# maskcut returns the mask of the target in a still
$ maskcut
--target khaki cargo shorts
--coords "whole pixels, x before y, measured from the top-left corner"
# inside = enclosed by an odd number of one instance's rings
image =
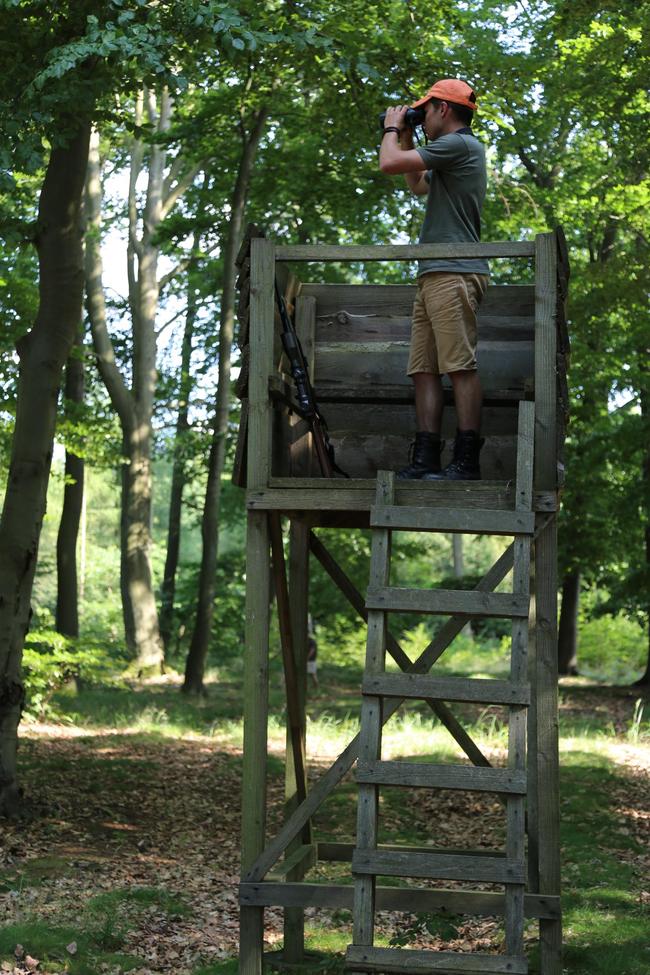
[[[489,279],[488,275],[441,272],[427,272],[419,278],[413,310],[410,351],[407,374],[422,373],[440,374],[476,369],[477,325],[477,310],[487,289]]]

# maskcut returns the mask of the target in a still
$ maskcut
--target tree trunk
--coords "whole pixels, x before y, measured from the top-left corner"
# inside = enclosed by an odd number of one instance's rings
[[[31,615],[30,602],[50,469],[61,374],[73,344],[81,316],[83,293],[83,268],[81,202],[88,155],[89,125],[83,125],[67,145],[52,149],[40,197],[36,241],[39,258],[39,308],[33,328],[19,343],[20,370],[15,427],[8,479],[0,526],[0,814],[10,815],[18,813],[20,796],[17,780],[17,730],[25,698],[21,672],[22,650]]]
[[[190,273],[190,280],[188,288],[188,302],[181,353],[181,359],[179,393],[179,407],[176,425],[168,523],[166,558],[161,593],[160,628],[165,650],[169,650],[172,632],[176,574],[179,560],[181,529],[182,496],[186,478],[185,447],[186,436],[189,429],[189,402],[193,381],[190,371],[193,337],[197,309],[196,294],[193,287]]]
[[[580,590],[580,573],[577,569],[566,574],[563,580],[562,591],[562,598],[558,634],[558,671],[560,675],[578,675],[577,658],[578,617]]]
[[[70,637],[78,637],[79,633],[77,570],[77,542],[82,510],[84,487],[84,459],[66,448],[64,499],[57,540],[57,597],[55,623],[57,632]],[[69,404],[80,404],[84,401],[83,328],[79,327],[73,351],[66,365],[66,375],[64,392],[65,407],[69,412]]]
[[[153,434],[152,423],[157,375],[156,356],[157,350],[156,317],[161,288],[176,272],[169,273],[161,283],[157,276],[159,250],[157,235],[161,222],[193,180],[196,170],[189,170],[174,185],[171,176],[165,181],[166,153],[162,138],[149,147],[147,191],[142,218],[142,232],[139,238],[136,186],[143,166],[144,146],[136,137],[132,149],[129,194],[129,241],[127,247],[127,262],[133,339],[132,356],[132,389],[128,387],[117,366],[106,320],[99,241],[101,210],[101,190],[98,137],[94,137],[91,147],[87,190],[88,220],[93,232],[87,250],[87,281],[89,314],[99,369],[121,423],[126,461],[123,483],[122,534],[123,549],[121,583],[127,640],[132,633],[138,674],[162,671],[164,664],[164,648],[160,633],[150,559],[151,535],[152,479],[151,449]],[[136,122],[141,124],[145,107],[150,123],[161,138],[169,129],[172,105],[168,92],[162,91],[158,105],[152,92],[146,90],[138,102]]]
[[[647,384],[648,372],[646,350],[640,350],[642,366],[642,375],[645,385],[641,390],[640,397],[643,436],[642,441],[645,447],[642,470],[642,481],[644,520],[645,524],[644,531],[645,555],[646,573],[650,579],[650,439],[650,391]],[[646,619],[648,646],[648,654],[645,671],[639,680],[635,682],[634,686],[646,687],[650,685],[650,587],[646,587]]]
[[[224,466],[227,426],[231,392],[230,371],[235,312],[236,257],[241,237],[247,193],[254,159],[269,111],[264,106],[257,114],[252,130],[245,139],[232,199],[231,214],[224,250],[224,276],[220,320],[218,388],[208,469],[208,477],[202,522],[202,557],[200,571],[195,625],[186,663],[183,692],[196,694],[204,692],[203,680],[213,618],[218,550],[218,532],[222,473]]]

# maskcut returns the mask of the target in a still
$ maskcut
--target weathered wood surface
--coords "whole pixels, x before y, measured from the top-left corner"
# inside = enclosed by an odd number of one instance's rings
[[[493,768],[476,768],[471,766],[445,765],[391,761],[379,761],[369,762],[359,761],[355,774],[357,783],[418,788],[478,791],[524,795],[526,791],[526,776],[525,771]]]
[[[383,509],[372,506],[370,514],[370,527],[385,527],[409,531],[456,532],[501,535],[530,534],[534,533],[534,512],[509,512],[487,509],[474,509],[428,508],[395,506]]]
[[[557,246],[554,234],[538,234],[536,238],[535,279],[536,310],[535,317],[535,461],[535,473],[534,484],[539,489],[554,489],[557,485],[556,432],[557,392],[556,361],[557,339],[556,327],[557,271]]]
[[[346,968],[350,970],[391,973],[461,973],[468,975],[484,973],[507,973],[507,975],[526,975],[528,970],[526,960],[512,956],[483,954],[464,952],[449,952],[418,949],[386,948],[379,947],[373,948],[353,945],[348,947],[346,955]]]
[[[332,245],[326,244],[304,245],[286,245],[278,247],[277,259],[284,261],[318,261],[401,260],[411,261],[426,259],[465,258],[482,257],[486,258],[511,257],[521,258],[534,256],[534,241],[500,241],[475,243],[470,242],[456,243],[409,245]]]
[[[410,612],[440,615],[463,614],[469,616],[502,617],[528,617],[528,598],[517,594],[503,593],[481,593],[474,590],[463,591],[438,589],[428,590],[403,589],[396,587],[377,587],[372,586],[368,589],[366,604],[367,609],[380,609],[398,612]]]
[[[300,294],[314,297],[317,303],[316,341],[330,343],[356,341],[400,341],[409,340],[413,305],[416,292],[416,285],[355,285],[301,284]],[[497,286],[489,287],[478,313],[478,329],[481,340],[533,341],[534,336],[534,289],[530,286]]]
[[[462,854],[453,854],[403,853],[391,851],[357,848],[353,854],[352,869],[354,873],[378,876],[407,877],[495,883],[525,883],[525,872],[521,862],[498,856],[474,856]]]
[[[560,893],[560,843],[558,726],[557,626],[557,524],[554,518],[540,534],[535,544],[536,664],[536,682],[538,698],[537,717],[537,771],[538,779],[539,893],[556,895]],[[559,975],[562,971],[562,930],[560,921],[540,921],[541,969],[545,975]]]
[[[374,501],[374,479],[367,478],[343,479],[314,478],[271,478],[269,487],[248,490],[246,503],[249,509],[283,510],[370,511]],[[514,510],[514,483],[481,481],[477,482],[397,482],[396,501],[401,505],[481,508]],[[554,512],[557,508],[557,494],[553,491],[534,493],[534,509],[541,512]]]
[[[365,675],[362,682],[362,694],[376,694],[407,699],[439,699],[467,703],[488,703],[504,705],[518,704],[527,705],[530,700],[530,686],[526,683],[492,679],[476,678],[435,677],[423,674],[392,673],[372,676]]]
[[[375,386],[410,387],[413,383],[407,372],[409,341],[405,340],[389,342],[381,341],[334,343],[315,343],[314,384],[320,395],[325,395],[325,390],[347,389],[370,390]],[[534,345],[532,341],[515,342],[497,341],[485,343],[479,338],[477,356],[479,377],[488,397],[495,389],[523,390],[525,383],[529,385],[534,376]]]
[[[413,440],[413,432],[416,428],[414,401],[406,403],[379,401],[371,403],[355,402],[328,402],[322,406],[330,429],[336,432],[337,437],[353,434],[371,437],[379,434],[401,437],[410,436]],[[518,402],[513,401],[501,406],[485,406],[482,411],[481,432],[484,437],[514,438],[517,432],[518,414]],[[450,402],[443,413],[442,438],[450,441],[456,435],[457,419],[454,405]]]
[[[372,944],[374,936],[375,894],[375,878],[372,874],[355,878],[353,937],[356,944]],[[382,700],[378,697],[366,696],[362,699],[359,744],[359,761],[369,763],[377,760],[381,754],[381,739],[383,719]],[[358,791],[356,843],[365,848],[376,847],[378,839],[378,792],[375,786],[361,784]],[[380,610],[368,613],[365,667],[365,673],[373,675],[383,673],[385,668],[387,622],[385,613]],[[369,577],[372,584],[381,587],[387,584],[390,573],[391,545],[391,533],[384,529],[376,529],[372,535],[370,570]],[[394,500],[394,474],[382,470],[377,477],[376,500],[378,504],[392,504]]]
[[[368,616],[364,598],[318,538],[311,531],[310,536],[310,548],[328,574],[363,620],[367,622]],[[447,706],[442,701],[427,699],[426,702],[472,762],[477,765],[490,767],[490,763]],[[407,671],[414,665],[387,628],[386,636],[387,650],[401,669]]]
[[[505,900],[502,893],[461,890],[386,887],[377,885],[376,890],[376,910],[390,910],[416,913],[433,912],[451,915],[504,916]],[[354,886],[339,884],[281,883],[262,882],[258,883],[244,883],[240,885],[240,901],[242,905],[259,906],[305,906],[353,909]],[[560,901],[558,897],[529,894],[525,896],[525,915],[529,918],[557,919],[560,915]]]
[[[420,847],[389,844],[378,844],[378,849],[388,852],[439,854],[460,854],[476,856],[498,856],[505,857],[505,852],[484,849],[478,850],[442,848],[438,849],[430,846]],[[351,862],[356,846],[351,843],[329,842],[318,842],[318,860],[328,862]]]

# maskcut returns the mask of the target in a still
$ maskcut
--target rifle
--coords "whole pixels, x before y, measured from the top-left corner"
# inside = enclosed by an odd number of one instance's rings
[[[291,318],[288,313],[285,300],[281,295],[276,278],[275,283],[275,296],[283,330],[281,336],[283,347],[289,361],[297,397],[299,415],[308,421],[313,435],[314,443],[322,475],[326,477],[342,476],[349,477],[336,463],[334,449],[329,440],[326,422],[319,409],[309,376],[308,369],[300,341]]]

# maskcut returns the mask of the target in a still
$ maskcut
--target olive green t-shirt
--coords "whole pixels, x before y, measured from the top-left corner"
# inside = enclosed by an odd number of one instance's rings
[[[419,243],[480,242],[480,215],[486,192],[486,166],[484,149],[468,126],[453,133],[441,136],[424,146],[417,148],[427,171],[426,177],[430,184],[427,199],[426,210]],[[486,259],[445,259],[420,261],[418,274],[437,271],[477,274],[489,274],[489,265]]]

